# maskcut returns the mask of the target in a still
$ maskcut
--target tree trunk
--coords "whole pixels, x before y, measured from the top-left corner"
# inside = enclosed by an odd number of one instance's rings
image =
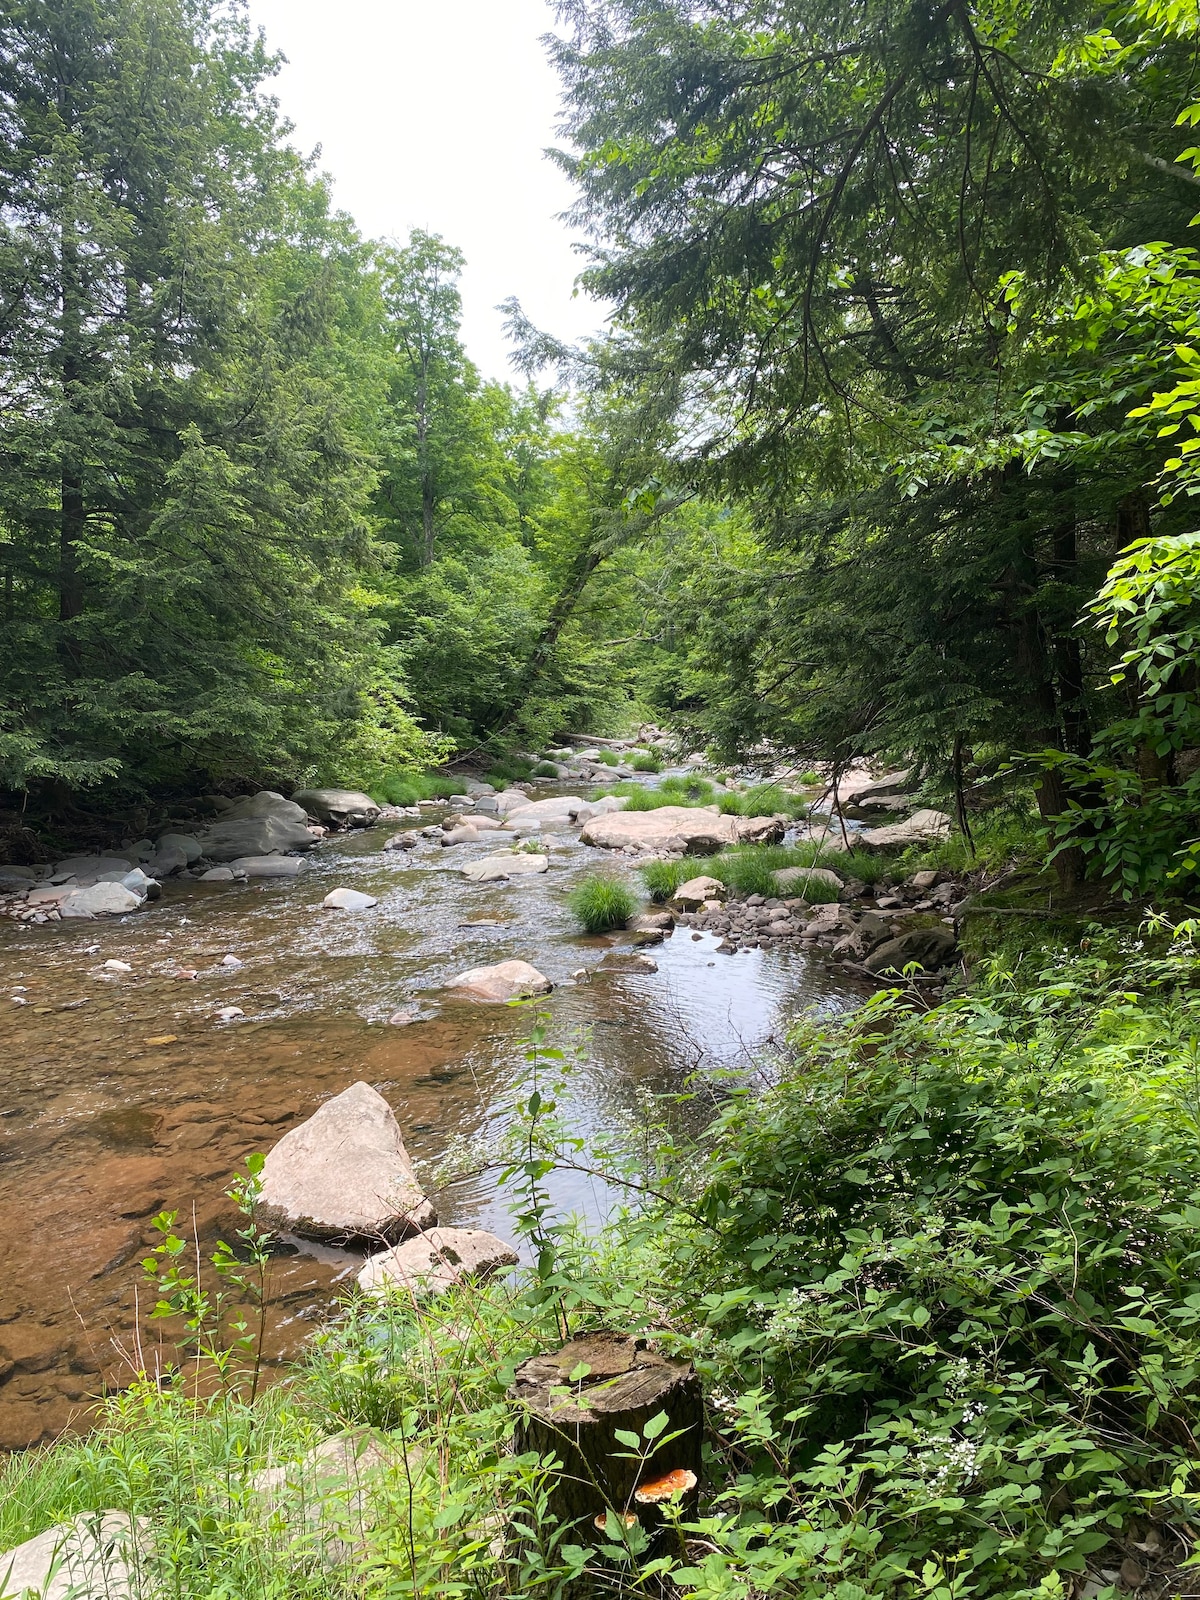
[[[73,677],[81,671],[79,639],[69,625],[84,612],[84,600],[78,553],[84,533],[86,514],[83,484],[76,457],[76,443],[70,436],[61,442],[58,591],[60,632],[58,650],[63,665]],[[69,414],[77,408],[81,368],[82,315],[78,253],[73,217],[69,214],[72,191],[68,185],[63,217],[60,270],[61,278],[61,318],[59,359],[64,410]]]
[[[694,1509],[700,1472],[703,1413],[700,1382],[689,1362],[668,1359],[646,1348],[643,1340],[603,1331],[575,1339],[554,1353],[533,1357],[518,1368],[509,1394],[518,1411],[514,1450],[556,1457],[561,1465],[550,1479],[549,1511],[563,1523],[579,1525],[572,1536],[588,1544],[605,1537],[594,1521],[607,1513],[636,1514],[647,1532],[654,1533],[663,1521],[656,1507],[634,1501],[638,1489],[676,1470],[693,1477],[684,1498],[685,1515]],[[668,1419],[655,1441],[678,1435],[658,1449],[648,1440],[638,1452],[615,1437],[618,1429],[644,1438],[643,1429],[662,1412]],[[584,1367],[586,1374],[571,1382],[570,1375]]]

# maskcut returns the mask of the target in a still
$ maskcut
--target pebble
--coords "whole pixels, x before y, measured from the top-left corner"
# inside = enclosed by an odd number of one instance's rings
[[[103,970],[121,973],[129,973],[133,970],[131,964],[115,959],[108,959],[103,964]]]
[[[394,1013],[388,1020],[388,1025],[400,1027],[410,1025],[419,1020],[419,1014],[415,1008],[404,1008]]]
[[[234,1006],[229,1006],[219,1009],[215,1014],[215,1019],[220,1022],[229,1022],[244,1015],[243,1009]]]
[[[244,966],[243,960],[231,954],[228,954],[222,958],[220,965],[225,968],[230,969],[238,969]]]
[[[191,981],[197,979],[199,973],[196,969],[178,969],[175,974],[176,979]]]

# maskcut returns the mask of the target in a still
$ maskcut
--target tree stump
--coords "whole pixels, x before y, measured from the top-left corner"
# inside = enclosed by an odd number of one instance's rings
[[[557,1457],[562,1465],[549,1482],[549,1511],[565,1523],[578,1523],[576,1536],[583,1541],[603,1539],[606,1513],[636,1517],[649,1534],[662,1525],[662,1505],[675,1493],[682,1497],[684,1515],[693,1513],[698,1498],[703,1422],[701,1384],[690,1363],[667,1358],[648,1349],[643,1339],[603,1331],[573,1340],[554,1353],[536,1356],[519,1366],[509,1393],[519,1409],[514,1441],[516,1451]],[[662,1412],[667,1423],[647,1441],[643,1430]],[[638,1451],[616,1437],[618,1429],[643,1441]]]

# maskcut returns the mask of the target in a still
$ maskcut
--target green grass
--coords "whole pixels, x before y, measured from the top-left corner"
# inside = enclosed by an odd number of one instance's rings
[[[720,797],[720,808],[723,814],[731,814],[749,817],[786,813],[794,819],[808,815],[809,803],[804,797],[791,793],[778,784],[760,784],[743,791],[738,791]]]
[[[613,767],[620,764],[620,759],[616,753],[608,750],[599,750],[595,758],[596,761],[606,766]]]
[[[640,752],[631,756],[628,763],[634,771],[646,773],[658,773],[663,769],[663,762],[661,757],[654,753]]]
[[[742,846],[712,857],[686,857],[680,860],[647,863],[639,869],[652,899],[659,901],[671,899],[680,885],[697,876],[712,876],[739,895],[761,894],[766,898],[781,896],[794,897],[795,890],[780,890],[774,873],[789,867],[829,866],[841,872],[845,858],[841,853],[823,850],[814,843],[796,846]],[[803,895],[811,904],[837,900],[837,891],[822,883],[810,882]]]
[[[487,774],[487,781],[499,790],[513,782],[525,780],[533,775],[535,763],[527,759],[513,756],[509,756],[498,760]]]
[[[610,795],[625,796],[629,802],[626,809],[633,811],[651,811],[669,806],[698,807],[714,803],[715,797],[712,785],[706,780],[695,777],[683,778],[670,776],[653,789],[632,780],[624,780],[598,790],[594,798]]]
[[[413,806],[423,799],[446,798],[466,794],[468,790],[465,780],[434,773],[398,773],[386,778],[372,789],[371,796],[377,803],[398,806]]]
[[[589,934],[598,934],[625,927],[637,908],[637,898],[625,883],[609,875],[596,873],[586,876],[579,881],[568,896],[568,905],[582,928]]]
[[[547,761],[541,761],[534,766],[530,775],[534,777],[551,778],[556,778],[558,774],[557,766]]]

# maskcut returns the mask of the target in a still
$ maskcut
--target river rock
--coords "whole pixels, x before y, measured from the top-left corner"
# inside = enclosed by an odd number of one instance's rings
[[[350,911],[362,911],[376,906],[379,902],[375,897],[349,888],[340,887],[331,891],[324,899],[322,903],[323,908]]]
[[[463,843],[476,842],[481,838],[481,831],[471,824],[464,824],[443,832],[440,842],[444,847],[452,846]]]
[[[125,874],[138,864],[138,858],[134,851],[120,853],[110,852],[96,856],[84,856],[67,858],[55,864],[53,876],[57,878],[72,877],[81,883],[98,881],[101,877],[116,872]]]
[[[305,864],[301,857],[280,855],[266,855],[264,856],[248,856],[235,859],[230,863],[233,872],[251,878],[284,878],[298,876]]]
[[[230,882],[235,880],[235,873],[231,867],[213,867],[201,874],[200,881],[221,882]]]
[[[407,850],[417,848],[419,841],[419,835],[417,830],[406,830],[390,837],[385,843],[383,847],[385,851]]]
[[[581,836],[583,843],[601,848],[626,849],[657,853],[712,854],[738,841],[737,819],[701,809],[669,806],[652,811],[612,813],[590,818],[585,824]]]
[[[262,1190],[255,1214],[263,1227],[324,1241],[363,1239],[394,1242],[436,1224],[437,1218],[416,1177],[392,1109],[380,1093],[360,1081],[320,1107],[314,1115],[284,1136],[267,1156],[262,1173]]]
[[[575,822],[582,824],[594,817],[606,815],[625,810],[629,804],[629,796],[609,795],[593,801],[587,802],[576,808],[573,814]]]
[[[609,971],[644,973],[658,972],[658,965],[652,958],[643,954],[636,950],[627,948],[618,948],[607,951],[597,970],[602,972]]]
[[[156,853],[162,853],[164,849],[179,851],[184,855],[186,865],[190,865],[201,857],[203,852],[196,834],[184,834],[173,832],[167,832],[160,836],[156,846]]]
[[[137,910],[144,902],[145,896],[135,893],[120,882],[99,882],[89,886],[74,888],[59,904],[60,915],[65,919],[91,919],[98,916],[121,915]]]
[[[881,850],[902,849],[915,845],[941,842],[949,838],[952,830],[951,818],[940,811],[922,808],[905,821],[873,829],[865,829],[856,835],[856,842],[870,849]]]
[[[779,816],[744,818],[735,816],[731,819],[734,824],[736,841],[742,844],[763,844],[780,842],[785,836],[788,820],[785,816]]]
[[[953,932],[944,926],[913,929],[880,945],[864,962],[868,970],[875,974],[890,972],[900,973],[906,965],[917,962],[927,971],[935,971],[951,963],[955,958],[957,951],[957,941]]]
[[[728,893],[726,886],[720,881],[710,876],[700,876],[687,881],[678,887],[670,898],[686,910],[695,910],[708,901],[723,901]]]
[[[507,807],[504,812],[510,822],[520,821],[527,822],[545,819],[564,819],[564,824],[581,808],[588,804],[578,796],[565,795],[552,797],[534,802],[529,801],[527,796],[523,805]]]
[[[465,991],[470,998],[493,1002],[503,1002],[551,993],[553,983],[526,961],[512,959],[494,965],[470,969],[450,981],[447,988]]]
[[[68,1522],[55,1525],[15,1548],[0,1553],[0,1594],[7,1596],[35,1596],[37,1600],[145,1600],[163,1591],[145,1572],[151,1556],[151,1526],[145,1518],[134,1522],[125,1511],[106,1510],[82,1512]]]
[[[891,939],[891,925],[882,918],[872,913],[848,913],[849,927],[833,946],[833,954],[840,958],[862,963],[875,950]]]
[[[495,809],[499,815],[504,816],[513,811],[530,806],[531,802],[527,793],[520,789],[511,788],[501,792],[495,796]]]
[[[357,1284],[367,1294],[380,1295],[391,1289],[417,1294],[444,1292],[469,1278],[483,1278],[501,1268],[517,1265],[519,1258],[512,1246],[495,1235],[479,1229],[440,1227],[428,1231],[368,1260],[357,1276]]]
[[[256,795],[239,800],[222,813],[220,818],[196,836],[204,856],[213,861],[235,861],[239,858],[266,856],[274,852],[312,849],[318,840],[308,828],[307,815],[302,807],[273,791],[261,791]]]
[[[632,930],[643,932],[660,932],[665,933],[673,930],[675,923],[674,915],[668,911],[654,911],[640,914],[628,925]]]
[[[333,788],[323,789],[308,789],[297,791],[292,800],[308,815],[314,816],[322,823],[333,828],[368,827],[380,816],[380,806],[365,793]]]
[[[805,897],[809,885],[819,885],[822,890],[828,890],[836,896],[842,890],[843,882],[836,872],[826,868],[789,867],[781,869],[774,874],[776,884],[780,889]]]
[[[461,870],[468,881],[479,883],[505,880],[512,877],[540,874],[548,870],[549,860],[548,856],[517,852],[487,856],[467,864]]]

